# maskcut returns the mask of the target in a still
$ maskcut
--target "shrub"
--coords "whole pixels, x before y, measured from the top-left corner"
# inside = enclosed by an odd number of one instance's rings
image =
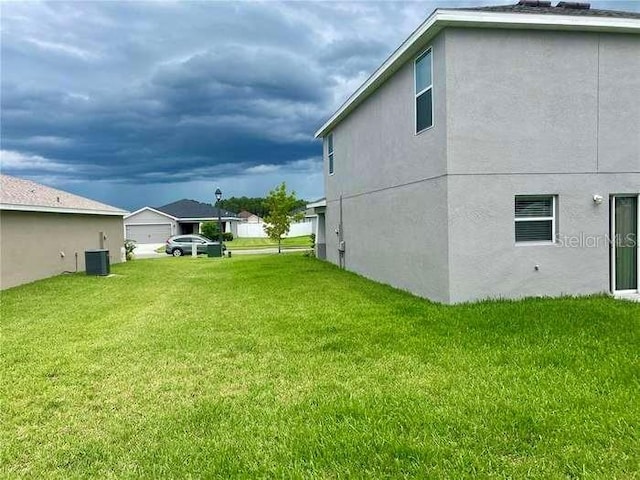
[[[206,237],[212,240],[218,240],[219,232],[219,227],[217,222],[204,222],[201,227],[201,234]]]
[[[204,222],[201,227],[201,234],[206,237],[210,239],[215,241],[219,240],[219,227],[217,222]],[[232,232],[223,232],[223,241],[232,241],[234,237],[233,236]]]
[[[310,245],[311,249],[303,254],[306,257],[310,257],[314,258],[315,256],[315,244],[316,236],[313,232],[310,236]]]
[[[137,246],[135,241],[126,239],[124,243],[124,244],[126,259],[128,261],[132,260],[134,256],[133,253],[135,249]]]

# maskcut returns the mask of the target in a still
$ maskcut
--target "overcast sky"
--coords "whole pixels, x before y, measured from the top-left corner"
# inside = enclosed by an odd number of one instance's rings
[[[217,186],[228,196],[262,196],[282,180],[308,201],[323,196],[320,142],[312,138],[316,129],[436,7],[512,3],[516,1],[466,1],[380,2],[170,2],[166,1],[0,2],[1,36],[2,172],[28,178],[133,211],[144,205],[159,206],[185,197],[210,202]],[[595,1],[593,7],[640,11],[639,1]]]

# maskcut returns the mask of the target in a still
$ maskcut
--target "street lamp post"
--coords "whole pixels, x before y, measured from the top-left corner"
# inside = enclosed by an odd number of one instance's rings
[[[219,204],[220,201],[222,197],[222,192],[218,187],[215,192],[216,203],[218,210],[218,215],[219,237],[219,242],[220,254],[222,257],[223,253],[222,247],[223,243],[222,225],[221,220],[221,210]]]

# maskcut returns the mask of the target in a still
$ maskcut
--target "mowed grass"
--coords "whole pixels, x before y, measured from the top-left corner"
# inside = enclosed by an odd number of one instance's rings
[[[268,238],[237,238],[225,243],[225,244],[229,250],[240,249],[250,249],[273,248],[278,246],[278,242]],[[284,248],[290,248],[294,247],[299,248],[307,248],[311,249],[311,240],[309,235],[303,236],[283,238],[280,245]]]
[[[601,298],[489,302],[451,307],[433,304],[298,254],[224,258],[172,258],[136,261],[113,267],[114,277],[63,276],[2,292],[1,474],[11,478],[369,478],[394,477],[447,478],[638,478],[640,463],[640,305]]]

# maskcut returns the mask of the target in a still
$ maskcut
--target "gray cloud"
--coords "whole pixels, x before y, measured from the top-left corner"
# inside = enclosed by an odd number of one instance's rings
[[[228,192],[259,196],[281,179],[297,182],[299,194],[312,198],[322,195],[321,145],[311,137],[316,128],[435,7],[493,3],[466,1],[382,2],[64,2],[9,2],[2,5],[1,61],[2,171],[40,180],[123,207],[134,208],[144,204],[175,200],[179,192],[205,192],[203,179],[225,185]],[[595,6],[612,7],[612,3],[593,2]],[[627,8],[635,6],[613,3],[614,7]]]

